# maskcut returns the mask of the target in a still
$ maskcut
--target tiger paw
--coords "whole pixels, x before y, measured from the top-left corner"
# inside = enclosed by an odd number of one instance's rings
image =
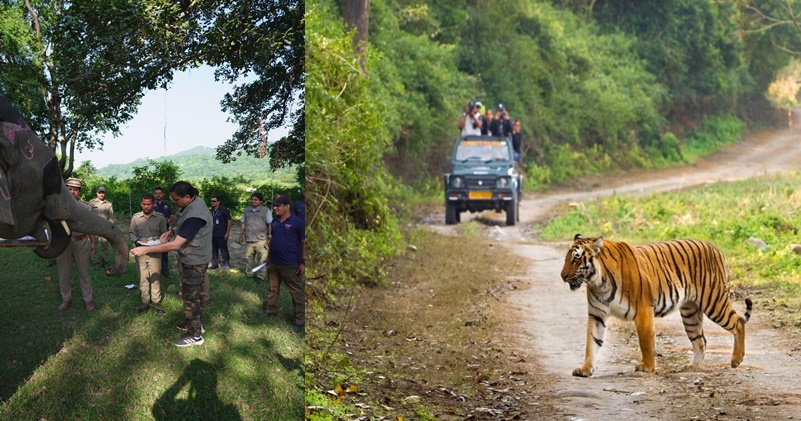
[[[732,359],[731,362],[731,366],[732,368],[736,368],[742,363],[743,359],[741,358],[737,359]]]
[[[578,377],[590,377],[592,374],[592,368],[588,369],[584,369],[583,367],[577,367],[572,373],[572,375]]]
[[[652,373],[655,371],[655,368],[646,366],[644,363],[641,362],[635,365],[635,372],[639,372]]]

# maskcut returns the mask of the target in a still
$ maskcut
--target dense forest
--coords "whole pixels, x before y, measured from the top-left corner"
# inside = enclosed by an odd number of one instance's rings
[[[651,168],[685,162],[739,138],[746,126],[758,124],[779,124],[785,114],[770,104],[794,107],[799,77],[793,51],[800,51],[801,32],[793,24],[794,9],[801,10],[800,2],[683,0],[611,1],[503,1],[312,0],[306,3],[307,71],[307,199],[312,213],[308,221],[316,270],[325,275],[325,287],[360,280],[381,281],[383,259],[397,251],[401,236],[396,220],[408,201],[424,192],[437,194],[453,140],[458,136],[457,121],[467,102],[479,100],[492,109],[503,102],[513,118],[521,118],[524,136],[523,167],[527,177],[527,189],[568,182],[573,177],[637,168]],[[783,76],[794,89],[784,102],[776,101],[774,86]]]

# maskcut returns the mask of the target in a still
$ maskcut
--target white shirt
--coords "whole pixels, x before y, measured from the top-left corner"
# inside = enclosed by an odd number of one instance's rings
[[[465,123],[461,133],[462,136],[473,135],[481,135],[481,127],[474,127],[474,122],[469,116],[465,116]],[[476,120],[482,121],[480,112],[477,112],[475,115]]]

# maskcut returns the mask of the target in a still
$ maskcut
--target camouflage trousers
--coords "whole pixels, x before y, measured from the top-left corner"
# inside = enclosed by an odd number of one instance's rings
[[[185,321],[188,333],[196,337],[201,336],[202,315],[206,299],[203,296],[203,288],[204,284],[208,285],[208,264],[196,265],[186,265],[182,264],[180,268],[182,288],[182,294],[185,317]]]

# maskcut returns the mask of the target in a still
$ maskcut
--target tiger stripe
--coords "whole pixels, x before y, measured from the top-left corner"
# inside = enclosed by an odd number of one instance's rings
[[[693,365],[699,365],[704,357],[706,341],[703,331],[703,315],[734,335],[734,345],[731,366],[736,367],[743,361],[745,349],[745,324],[750,318],[753,302],[746,298],[746,312],[741,316],[735,311],[729,298],[729,285],[725,259],[721,251],[711,243],[691,239],[662,242],[636,246],[623,242],[607,241],[603,237],[587,238],[577,234],[566,256],[561,276],[573,291],[585,283],[588,303],[587,340],[584,363],[574,371],[573,375],[585,377],[592,375],[598,352],[604,341],[608,318],[612,316],[635,322],[642,356],[636,371],[654,372],[655,368],[654,335],[654,317],[663,317],[678,309],[687,335],[693,347]]]

